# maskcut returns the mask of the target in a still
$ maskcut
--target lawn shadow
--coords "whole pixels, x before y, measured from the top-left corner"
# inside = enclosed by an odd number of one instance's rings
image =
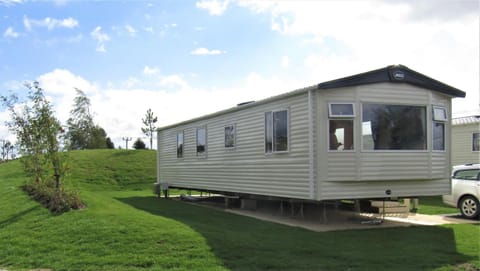
[[[16,222],[22,218],[24,216],[40,208],[40,206],[38,205],[32,207],[17,213],[4,220],[0,221],[0,229],[1,229]]]
[[[153,197],[142,197],[116,198],[117,200],[149,213],[171,219],[187,225],[205,237],[214,254],[231,270],[429,270],[446,266],[453,266],[473,260],[472,257],[457,253],[454,231],[444,227],[422,226],[365,230],[337,231],[320,233],[258,220],[173,200],[160,199]]]

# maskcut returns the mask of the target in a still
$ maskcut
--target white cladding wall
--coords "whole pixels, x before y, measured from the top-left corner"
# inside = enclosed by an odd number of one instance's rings
[[[472,151],[472,133],[480,133],[480,123],[470,123],[466,124],[452,125],[452,166],[470,163],[480,163],[480,152],[476,151]]]
[[[440,195],[449,193],[450,151],[431,151],[432,125],[431,105],[440,105],[446,107],[449,115],[451,111],[450,97],[435,94],[428,90],[404,84],[381,84],[359,86],[348,88],[328,90],[319,92],[317,103],[320,124],[317,129],[318,137],[317,171],[317,199],[372,198],[386,196],[386,190],[390,190],[393,196],[401,196]],[[426,110],[428,145],[428,151],[362,151],[361,121],[362,117],[362,103],[378,103],[402,105],[415,105],[426,106]],[[328,151],[328,102],[354,102],[356,113],[354,128],[354,151]],[[446,149],[450,148],[449,124],[447,122]]]
[[[240,109],[185,123],[159,131],[158,136],[158,180],[171,186],[283,197],[321,200],[332,199],[374,198],[387,196],[385,190],[391,190],[391,196],[402,197],[428,195],[440,195],[449,193],[450,157],[450,122],[446,123],[446,151],[431,151],[432,133],[432,105],[445,106],[449,115],[451,111],[450,97],[406,84],[381,83],[377,84],[327,90],[312,91],[312,119],[308,113],[308,92],[304,91]],[[426,151],[362,151],[361,121],[362,102],[404,105],[417,105],[426,107],[428,145]],[[354,151],[328,151],[328,105],[332,102],[354,102],[356,114],[354,125]],[[289,109],[289,153],[264,154],[264,112]],[[197,127],[207,127],[207,153],[205,157],[196,157],[196,131]],[[236,147],[232,149],[224,149],[224,126],[232,124],[236,125]],[[184,130],[184,158],[176,158],[176,133]],[[313,161],[309,160],[309,151],[313,152]],[[309,143],[314,147],[310,150]]]
[[[272,102],[249,107],[245,109],[216,116],[159,131],[158,135],[159,157],[159,180],[172,186],[191,188],[285,197],[294,198],[310,198],[313,194],[310,189],[309,166],[308,153],[309,149],[308,93],[301,94]],[[264,139],[264,124],[265,112],[288,109],[289,115],[289,153],[283,153],[265,154]],[[196,157],[196,127],[206,127],[207,133],[207,152],[205,157]],[[224,126],[235,124],[236,132],[236,145],[234,149],[225,149],[224,144]],[[184,130],[184,158],[176,158],[176,133]]]

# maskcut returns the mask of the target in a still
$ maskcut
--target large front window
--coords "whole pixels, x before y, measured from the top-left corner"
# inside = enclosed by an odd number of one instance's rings
[[[364,103],[362,110],[362,126],[363,150],[427,150],[426,129],[426,111],[425,107],[421,106],[393,105]]]
[[[265,152],[268,153],[277,152],[288,151],[288,110],[281,110],[283,111],[265,112]]]

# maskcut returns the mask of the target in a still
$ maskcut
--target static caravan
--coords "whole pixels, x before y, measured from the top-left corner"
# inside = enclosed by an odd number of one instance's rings
[[[480,114],[474,115],[452,119],[452,166],[465,164],[472,163],[480,163]]]
[[[174,188],[183,188],[214,192],[243,197],[261,197],[315,201],[346,199],[364,199],[448,194],[450,190],[451,138],[451,98],[466,96],[463,92],[399,64],[319,84],[255,102],[247,103],[222,111],[158,129],[158,181],[163,189]]]

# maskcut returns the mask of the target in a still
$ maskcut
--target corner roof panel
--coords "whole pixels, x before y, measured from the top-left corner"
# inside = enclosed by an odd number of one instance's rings
[[[405,66],[401,65],[392,65],[379,69],[355,75],[321,83],[317,85],[317,89],[329,89],[352,86],[377,83],[385,82],[398,83],[405,83],[439,92],[455,97],[465,97],[465,92],[450,86],[413,70],[412,70]]]

